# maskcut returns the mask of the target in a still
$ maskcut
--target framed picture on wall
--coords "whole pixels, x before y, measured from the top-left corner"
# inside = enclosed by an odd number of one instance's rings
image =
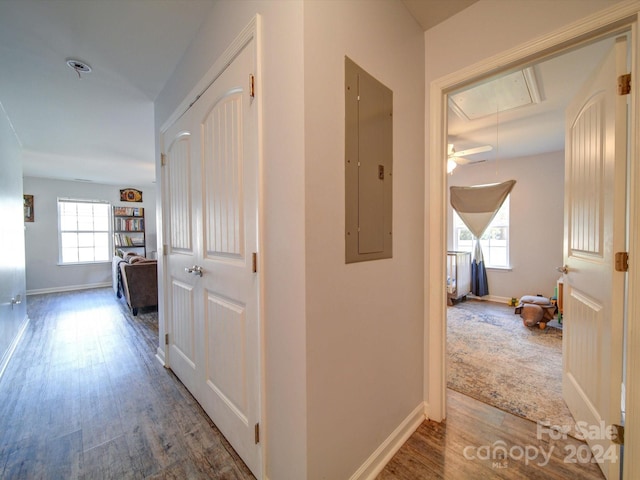
[[[130,188],[120,190],[120,200],[124,202],[142,202],[142,191],[136,189]]]
[[[34,199],[33,195],[27,195],[23,195],[24,199],[24,222],[34,222]]]

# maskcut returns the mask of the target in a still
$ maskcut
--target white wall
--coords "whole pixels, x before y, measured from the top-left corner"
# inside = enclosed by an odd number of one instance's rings
[[[61,197],[66,198],[103,200],[115,205],[141,206],[145,208],[145,219],[147,256],[157,250],[155,228],[155,186],[133,186],[125,183],[121,186],[107,185],[85,182],[68,181],[33,177],[24,177],[24,193],[34,195],[34,223],[25,223],[26,265],[26,274],[27,290],[30,294],[57,291],[71,290],[93,286],[111,285],[111,262],[93,264],[71,265],[59,265],[57,199]],[[119,201],[119,189],[131,187],[142,191],[144,203],[128,203]]]
[[[300,480],[307,477],[307,436],[305,288],[305,231],[303,82],[303,3],[299,1],[261,1],[257,0],[235,1],[223,0],[216,3],[173,75],[155,102],[156,132],[232,41],[257,13],[261,13],[263,22],[262,91],[256,93],[262,96],[264,125],[262,143],[264,165],[262,203],[266,218],[263,233],[264,249],[261,253],[265,283],[264,316],[262,320],[265,338],[265,368],[266,410],[261,428],[266,434],[266,459],[267,477],[273,480]],[[163,315],[160,311],[160,338],[164,335]]]
[[[562,264],[563,252],[564,152],[556,152],[537,156],[472,164],[458,167],[448,178],[450,186],[467,186],[500,182],[512,179],[517,181],[510,195],[510,270],[488,269],[487,274],[491,297],[518,298],[524,295],[532,295],[541,294],[548,297],[554,294],[557,279],[561,276],[555,269]],[[448,249],[453,248],[452,210],[448,203]]]
[[[329,0],[305,2],[305,63],[306,259],[309,479],[348,479],[406,417],[422,402],[423,309],[424,147],[424,49],[423,32],[401,3],[393,0],[363,2],[356,0],[337,2]],[[393,91],[393,258],[345,265],[345,206],[344,59],[346,55]]]
[[[25,258],[24,245],[22,174],[22,167],[21,148],[2,106],[0,106],[0,216],[2,223],[0,230],[0,376],[9,357],[10,349],[15,343],[22,328],[27,322],[26,309]],[[19,296],[23,299],[22,303],[15,305],[11,305],[11,299]]]

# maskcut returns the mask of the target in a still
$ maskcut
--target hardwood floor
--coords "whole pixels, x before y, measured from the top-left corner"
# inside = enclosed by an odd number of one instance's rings
[[[254,477],[185,388],[169,370],[164,369],[154,357],[157,344],[157,324],[142,312],[137,318],[128,316],[110,288],[77,292],[29,296],[27,300],[30,325],[0,383],[0,478],[15,479],[50,478],[122,479],[155,478],[250,479]]]
[[[128,316],[110,288],[32,296],[27,299],[31,322],[5,374],[0,380],[0,479],[60,478],[65,479],[125,479],[148,478],[205,479],[250,479],[254,477],[181,383],[155,359],[157,326],[152,315]],[[536,438],[536,425],[450,390],[448,416],[444,423],[424,422],[378,476],[380,480],[457,479],[602,479],[596,464],[565,464],[566,448],[582,448],[580,443],[570,438],[565,441]],[[493,454],[498,441],[504,441],[512,457],[481,460],[487,449]],[[519,447],[534,446],[540,454],[534,461],[516,460]],[[552,446],[553,454],[549,464],[542,466],[541,447],[547,453]]]
[[[538,433],[535,423],[500,410],[454,391],[447,390],[448,418],[440,423],[426,420],[401,448],[378,476],[376,480],[459,479],[523,479],[532,480],[541,479],[603,480],[603,476],[595,463],[580,463],[580,459],[586,459],[588,455],[587,445],[568,436],[566,440],[551,439],[547,432]]]

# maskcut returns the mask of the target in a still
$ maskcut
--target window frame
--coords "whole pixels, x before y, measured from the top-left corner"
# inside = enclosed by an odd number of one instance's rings
[[[507,270],[511,269],[510,254],[510,229],[511,225],[510,198],[509,194],[491,222],[481,240],[482,249],[486,268]],[[455,210],[456,209],[452,209],[453,217],[452,225],[453,235],[453,248],[457,251],[464,251],[473,253],[473,241],[468,245],[459,245],[459,236],[461,231],[467,231],[472,238],[472,235]],[[493,228],[505,228],[505,246],[491,246],[491,238],[487,239],[483,239]],[[494,264],[490,263],[495,254],[493,256],[491,249],[505,248],[504,256],[505,260],[505,264]],[[506,223],[501,220],[505,217],[503,209],[506,209]]]
[[[59,197],[57,200],[57,218],[58,256],[58,265],[63,266],[67,266],[89,264],[101,264],[110,262],[113,249],[112,242],[112,228],[111,203],[103,200],[89,199],[63,198]],[[77,225],[77,219],[75,229],[63,229],[63,217],[62,204],[70,204],[79,205],[102,205],[106,211],[106,230],[100,229],[96,229],[95,220],[96,216],[93,210],[91,217],[93,229],[84,229]],[[75,247],[65,247],[63,237],[64,233],[89,234],[93,234],[93,244],[89,247],[84,247],[80,245],[81,241],[77,241]],[[96,255],[96,250],[101,247],[95,243],[95,234],[106,234],[105,257],[103,259]],[[75,248],[77,252],[77,261],[64,260],[64,252],[65,248]],[[91,249],[93,252],[93,260],[80,260],[80,252],[84,249]],[[79,216],[76,211],[76,220]]]

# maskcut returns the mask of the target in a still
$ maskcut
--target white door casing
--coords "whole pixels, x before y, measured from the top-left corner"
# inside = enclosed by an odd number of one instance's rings
[[[607,479],[618,479],[620,471],[619,447],[612,443],[609,426],[620,423],[621,407],[622,359],[625,273],[614,271],[614,254],[626,249],[626,202],[627,128],[626,96],[617,95],[617,76],[627,72],[627,38],[622,36],[612,41],[611,51],[591,79],[572,101],[566,111],[565,178],[564,290],[563,341],[563,396],[578,425],[588,429],[587,442]]]
[[[164,133],[165,157],[164,177],[167,194],[165,210],[168,273],[166,282],[169,343],[168,364],[191,392],[257,478],[262,476],[262,449],[256,438],[256,427],[260,419],[260,371],[259,278],[254,269],[253,255],[258,253],[258,116],[251,86],[256,63],[256,43],[254,38],[242,47],[233,60],[187,111]]]

